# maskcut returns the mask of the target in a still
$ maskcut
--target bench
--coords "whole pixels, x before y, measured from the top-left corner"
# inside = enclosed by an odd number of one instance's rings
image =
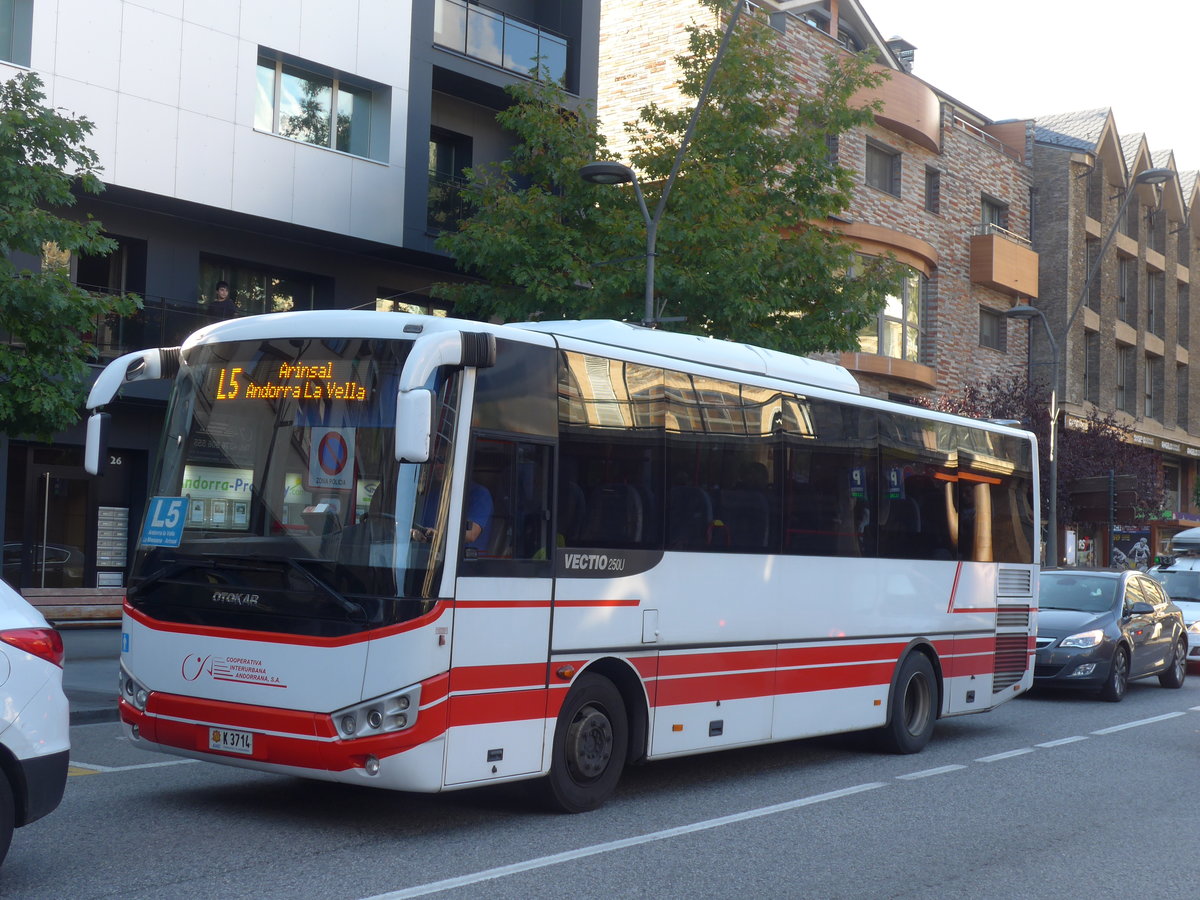
[[[39,610],[51,624],[57,627],[63,625],[107,625],[120,623],[125,595],[125,587],[106,587],[102,588],[25,588],[21,593],[30,604]]]

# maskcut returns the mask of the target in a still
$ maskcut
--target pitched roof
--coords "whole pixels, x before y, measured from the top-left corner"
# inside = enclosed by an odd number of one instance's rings
[[[1108,107],[1089,110],[1040,116],[1036,117],[1035,139],[1040,142],[1066,147],[1091,151],[1095,150],[1110,112]]]

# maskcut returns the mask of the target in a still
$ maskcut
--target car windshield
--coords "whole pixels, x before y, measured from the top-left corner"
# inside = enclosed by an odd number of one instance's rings
[[[1112,609],[1121,580],[1096,575],[1076,574],[1043,575],[1040,584],[1040,594],[1039,607],[1045,609],[1060,609],[1099,613]]]
[[[1200,571],[1152,571],[1150,575],[1162,585],[1172,600],[1200,601]]]

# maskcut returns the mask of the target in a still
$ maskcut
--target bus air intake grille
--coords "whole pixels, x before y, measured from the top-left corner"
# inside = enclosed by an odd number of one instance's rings
[[[1027,669],[1028,663],[1028,635],[998,635],[996,639],[995,659],[993,683],[993,693],[998,693],[1021,681]]]
[[[998,596],[1025,597],[1030,596],[1032,589],[1032,575],[1030,570],[1023,569],[1000,568],[998,574]]]
[[[997,626],[1000,628],[1020,628],[1025,629],[1027,634],[1029,624],[1030,616],[1028,608],[1000,608],[997,614]]]

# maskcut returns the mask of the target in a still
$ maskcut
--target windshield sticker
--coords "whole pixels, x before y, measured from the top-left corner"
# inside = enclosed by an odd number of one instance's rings
[[[355,433],[353,428],[338,428],[312,427],[311,432],[311,450],[309,462],[308,483],[311,488],[346,490],[352,488],[355,450]]]
[[[143,526],[141,541],[142,546],[179,547],[182,539],[188,501],[187,497],[155,497],[150,500]]]

